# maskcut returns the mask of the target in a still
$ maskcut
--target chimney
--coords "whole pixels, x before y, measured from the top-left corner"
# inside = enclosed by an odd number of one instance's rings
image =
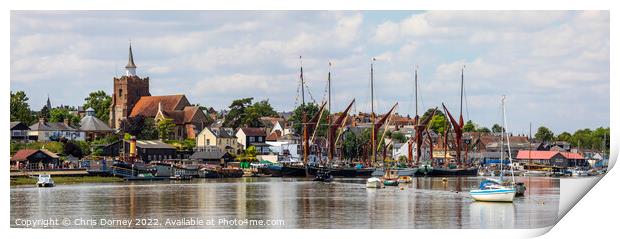
[[[68,126],[69,126],[69,119],[67,118],[66,117],[63,121],[64,124]]]
[[[39,123],[41,124],[45,124],[46,123],[46,119],[44,117],[40,117],[39,119]]]

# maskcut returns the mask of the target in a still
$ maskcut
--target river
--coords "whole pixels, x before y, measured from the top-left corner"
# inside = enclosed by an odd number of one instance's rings
[[[331,183],[315,182],[302,178],[280,178],[258,177],[252,178],[218,179],[195,179],[191,181],[168,181],[57,185],[52,188],[37,188],[33,186],[17,186],[10,189],[11,227],[60,228],[434,228],[538,228],[551,225],[556,221],[558,213],[560,180],[555,178],[534,177],[517,179],[526,183],[527,189],[524,197],[517,197],[513,203],[489,203],[473,202],[467,191],[476,187],[483,178],[478,177],[462,178],[448,178],[445,182],[440,178],[414,178],[414,183],[380,189],[369,189],[365,187],[365,180],[340,178]]]

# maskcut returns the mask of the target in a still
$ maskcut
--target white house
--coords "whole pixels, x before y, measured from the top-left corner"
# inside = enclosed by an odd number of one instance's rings
[[[53,139],[65,138],[71,140],[76,140],[81,141],[85,140],[85,133],[76,128],[70,126],[68,120],[66,120],[63,122],[48,122],[44,119],[39,119],[39,121],[33,125],[29,126],[30,130],[28,134],[30,138],[37,138],[38,141],[49,141]]]

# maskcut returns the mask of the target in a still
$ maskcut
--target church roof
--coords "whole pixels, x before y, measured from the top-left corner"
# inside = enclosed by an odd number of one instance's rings
[[[183,110],[185,122],[191,122],[194,116],[199,109],[199,107],[191,106],[186,106]]]
[[[142,96],[134,106],[131,112],[130,117],[134,117],[138,115],[141,115],[145,117],[155,117],[157,114],[160,102],[161,102],[162,110],[165,111],[170,111],[177,110],[180,103],[185,97],[184,95],[167,95],[163,96]]]
[[[172,119],[172,121],[176,124],[184,124],[186,121],[185,117],[185,113],[184,111],[174,110],[163,110],[162,112],[166,118]]]

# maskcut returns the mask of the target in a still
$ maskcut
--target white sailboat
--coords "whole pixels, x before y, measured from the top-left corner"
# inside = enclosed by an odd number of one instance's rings
[[[512,178],[511,182],[507,184],[503,180],[503,141],[504,135],[506,131],[506,122],[504,102],[505,100],[505,95],[502,99],[503,127],[501,135],[501,139],[500,168],[500,176],[499,180],[493,179],[487,179],[481,182],[478,189],[470,190],[470,194],[473,199],[477,201],[498,202],[513,202],[516,193],[514,173],[511,154],[509,137],[507,137],[509,159],[510,161]]]

